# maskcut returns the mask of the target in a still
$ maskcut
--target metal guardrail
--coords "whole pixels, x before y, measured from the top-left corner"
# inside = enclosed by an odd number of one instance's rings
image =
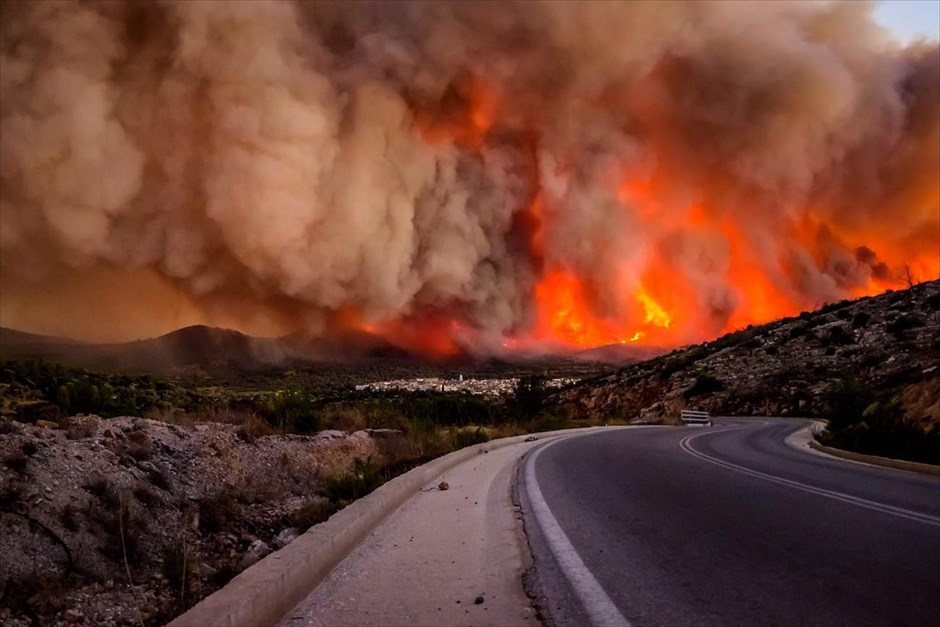
[[[712,424],[710,414],[704,411],[685,410],[681,410],[680,416],[684,424],[689,425],[696,425],[694,424],[710,426]]]

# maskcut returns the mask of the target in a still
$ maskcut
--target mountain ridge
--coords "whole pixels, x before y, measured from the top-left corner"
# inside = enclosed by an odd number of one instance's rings
[[[876,414],[878,404],[896,403],[909,422],[929,433],[940,433],[940,279],[902,290],[828,305],[817,310],[736,331],[712,341],[688,347],[587,380],[553,396],[549,401],[571,418],[595,415],[652,422],[675,420],[683,408],[702,409],[717,415],[820,416],[833,412],[833,395],[843,388],[868,399],[868,405],[858,410]]]
[[[135,373],[173,373],[195,368],[210,369],[232,368],[246,370],[277,366],[292,367],[307,363],[387,362],[459,366],[502,361],[511,364],[541,364],[548,368],[557,363],[582,362],[618,366],[642,360],[663,353],[662,348],[613,345],[564,352],[520,353],[500,356],[474,357],[468,353],[443,359],[429,358],[396,345],[381,337],[367,332],[358,332],[327,336],[319,336],[300,331],[274,338],[253,337],[236,330],[192,324],[156,337],[113,343],[91,343],[25,332],[0,326],[0,359],[42,359],[80,367]]]

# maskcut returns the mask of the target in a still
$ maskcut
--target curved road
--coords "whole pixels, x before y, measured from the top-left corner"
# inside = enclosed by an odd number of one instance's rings
[[[780,419],[721,419],[711,428],[660,428],[632,429],[564,439],[534,450],[521,467],[519,492],[536,567],[527,574],[527,585],[548,624],[763,625],[831,624],[940,625],[940,478],[857,464],[796,450],[785,444],[784,439],[807,424],[803,421]]]

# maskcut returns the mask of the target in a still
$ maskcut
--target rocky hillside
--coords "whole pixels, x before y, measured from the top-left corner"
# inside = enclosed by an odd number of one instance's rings
[[[259,434],[260,426],[211,423],[178,425],[137,418],[101,419],[95,416],[77,416],[59,424],[43,421],[31,425],[0,419],[0,625],[57,624],[120,625],[161,624],[309,526],[335,511],[335,504],[323,495],[323,483],[372,459],[382,459],[384,451],[395,444],[395,432],[322,432],[314,436]]]
[[[940,281],[931,281],[903,291],[829,305],[817,311],[728,334],[712,342],[681,349],[568,389],[552,399],[571,416],[597,415],[647,421],[676,421],[681,408],[706,409],[717,415],[821,416],[827,412],[830,392],[848,380],[882,398],[897,398],[908,420],[927,430],[940,429]]]

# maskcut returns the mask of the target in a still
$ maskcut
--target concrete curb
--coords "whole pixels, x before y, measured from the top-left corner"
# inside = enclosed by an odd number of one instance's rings
[[[872,455],[863,454],[827,446],[820,444],[813,438],[808,445],[813,449],[840,458],[879,466],[936,476],[940,476],[940,466],[881,457]]]
[[[275,624],[301,601],[388,516],[426,485],[462,462],[489,451],[524,442],[531,435],[521,435],[467,447],[438,458],[395,478],[368,495],[352,503],[322,523],[313,527],[282,549],[273,553],[241,573],[224,586],[169,623],[167,627],[185,627],[263,625]],[[578,433],[591,433],[605,427],[591,427],[542,433],[534,436],[541,441]]]

